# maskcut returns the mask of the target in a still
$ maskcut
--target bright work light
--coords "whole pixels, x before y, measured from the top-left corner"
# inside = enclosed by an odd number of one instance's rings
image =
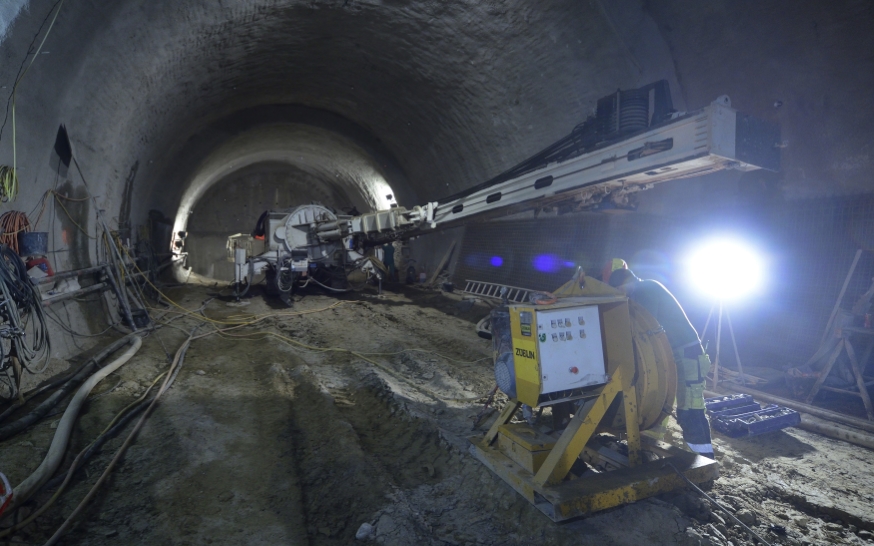
[[[764,261],[755,249],[739,240],[727,237],[722,237],[705,241],[689,255],[688,264],[689,279],[694,287],[705,296],[727,302],[735,301],[754,294],[761,288],[764,276]]]

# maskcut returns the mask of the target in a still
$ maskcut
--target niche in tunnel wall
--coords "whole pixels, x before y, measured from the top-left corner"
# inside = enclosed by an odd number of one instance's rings
[[[343,212],[354,206],[363,207],[338,186],[288,164],[276,163],[256,164],[235,172],[210,188],[194,206],[188,222],[188,236],[184,249],[189,253],[188,266],[193,268],[194,272],[217,280],[233,281],[233,264],[227,261],[226,243],[229,235],[251,232],[261,214],[267,210],[281,210],[298,205],[316,202]]]
[[[453,281],[462,286],[466,279],[494,282],[527,288],[551,290],[568,281],[578,265],[597,278],[606,260],[615,257],[624,258],[639,277],[660,280],[677,297],[700,334],[714,301],[692,290],[685,275],[685,259],[691,247],[715,234],[736,233],[757,247],[768,261],[764,290],[752,299],[728,305],[744,366],[782,369],[802,365],[816,351],[829,316],[857,249],[874,249],[874,197],[804,200],[777,203],[770,207],[685,218],[639,214],[614,215],[590,213],[538,220],[498,221],[467,227]],[[841,306],[847,309],[871,286],[874,275],[874,252],[864,251]],[[712,325],[704,339],[712,354],[717,333]],[[726,363],[734,366],[729,339],[723,339]]]
[[[55,221],[60,225],[60,241],[50,240],[53,250],[64,249],[71,269],[81,269],[91,265],[91,259],[89,249],[89,242],[93,237],[82,230],[89,227],[91,211],[89,195],[84,186],[74,186],[72,182],[67,180],[56,189],[56,205],[54,209],[54,215],[49,230],[54,240],[55,233]]]

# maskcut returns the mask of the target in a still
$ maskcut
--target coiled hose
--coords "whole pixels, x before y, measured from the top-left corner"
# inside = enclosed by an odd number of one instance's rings
[[[13,166],[5,165],[0,165],[0,201],[5,202],[14,201],[18,193],[18,186],[19,188],[17,173]]]
[[[129,349],[115,360],[99,370],[84,382],[75,394],[64,412],[45,458],[35,472],[13,489],[13,497],[8,510],[13,511],[15,507],[28,500],[33,493],[54,474],[63,459],[73,426],[81,408],[94,386],[111,373],[115,371],[132,358],[142,346],[142,338],[138,336],[132,336],[126,339],[132,345]]]
[[[31,231],[31,226],[27,215],[23,212],[14,210],[3,213],[0,217],[0,243],[8,245],[17,255],[19,251],[18,242],[18,234],[22,232],[27,232]],[[9,172],[1,170],[9,167],[0,166],[0,193],[5,193],[8,183],[2,179],[10,177]]]

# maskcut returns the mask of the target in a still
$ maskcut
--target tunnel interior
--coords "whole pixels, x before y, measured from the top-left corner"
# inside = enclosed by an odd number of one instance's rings
[[[251,129],[225,142],[202,161],[186,185],[174,222],[174,233],[186,232],[187,266],[200,275],[224,281],[233,281],[233,268],[227,261],[226,243],[228,235],[251,232],[261,214],[268,210],[283,210],[299,204],[318,203],[344,214],[354,211],[365,212],[387,209],[396,203],[394,191],[386,178],[385,169],[367,151],[339,133],[311,125],[273,124]]]
[[[138,536],[151,523],[150,543],[187,539],[232,543],[248,511],[218,523],[210,513],[258,505],[262,543],[348,544],[366,521],[380,544],[573,543],[586,525],[552,529],[500,482],[465,459],[472,408],[494,383],[492,354],[474,328],[499,300],[476,301],[460,293],[471,280],[550,293],[580,272],[599,278],[605,263],[621,257],[640,278],[657,280],[676,297],[710,357],[737,374],[741,366],[769,392],[862,420],[874,415],[853,375],[846,331],[869,337],[873,256],[874,12],[871,2],[642,0],[533,2],[521,0],[152,0],[6,0],[0,4],[0,98],[5,105],[0,133],[0,212],[48,238],[42,257],[56,273],[90,271],[40,285],[41,297],[62,297],[46,305],[47,368],[21,377],[26,391],[55,376],[150,317],[146,366],[127,373],[81,425],[90,435],[127,397],[142,395],[170,352],[160,334],[222,335],[223,341],[195,358],[181,397],[146,438],[181,445],[167,478],[148,477],[150,503],[179,507],[178,482],[213,472],[237,472],[223,462],[237,449],[275,471],[282,509],[294,514],[290,524],[259,503],[272,495],[266,475],[236,476],[267,484],[236,496],[197,481],[222,500],[183,513],[120,502],[140,514],[116,536],[91,522],[74,531],[84,544]],[[669,180],[617,204],[606,199],[597,206],[536,207],[405,237],[355,249],[342,237],[320,245],[311,231],[305,245],[310,253],[291,279],[259,280],[242,298],[234,275],[252,275],[235,265],[227,237],[242,233],[258,246],[256,224],[263,213],[317,203],[338,216],[413,209],[475,187],[578,130],[605,96],[666,81],[677,120],[719,101],[780,130],[778,171],[737,169]],[[831,466],[821,477],[791,474],[788,461],[810,456],[811,467],[827,464],[823,443],[787,433],[770,444],[717,442],[727,477],[719,494],[730,495],[767,459],[786,481],[775,490],[757,481],[732,508],[760,511],[757,530],[788,527],[789,535],[771,536],[779,544],[870,543],[874,538],[870,498],[850,492],[828,507],[802,487],[853,486]],[[724,233],[741,238],[765,256],[764,287],[752,297],[731,304],[693,290],[688,259],[696,243]],[[721,520],[695,516],[695,502],[668,498],[670,506],[634,504],[590,521],[594,542],[690,544]],[[386,272],[310,284],[307,268],[351,250],[385,261]],[[17,410],[9,341],[22,330],[0,335],[1,412]],[[805,398],[822,369],[809,367],[827,344],[837,371],[817,397]],[[251,429],[262,414],[275,420],[249,443],[236,431],[218,433],[220,420]],[[7,444],[0,412],[0,447],[14,449],[16,479],[29,467],[22,444]],[[723,522],[712,543],[741,545],[744,531]],[[277,300],[269,282],[294,283],[293,297]],[[4,243],[17,243],[18,224],[4,224]],[[656,523],[664,519],[694,532],[669,533]],[[474,482],[490,489],[480,507]],[[864,374],[871,347],[857,350]],[[268,443],[276,466],[257,447]],[[762,509],[764,497],[783,507]],[[211,447],[193,458],[199,441]],[[34,536],[49,538],[47,523]],[[567,202],[582,203],[582,189]]]

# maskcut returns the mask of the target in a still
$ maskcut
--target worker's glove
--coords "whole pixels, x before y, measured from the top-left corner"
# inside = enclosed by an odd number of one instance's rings
[[[13,489],[8,480],[1,472],[0,475],[0,516],[1,516],[9,504],[12,498],[13,493]]]

